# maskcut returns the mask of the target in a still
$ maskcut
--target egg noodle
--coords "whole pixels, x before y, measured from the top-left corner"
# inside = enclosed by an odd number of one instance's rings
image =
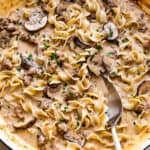
[[[139,87],[142,82],[150,82],[150,17],[138,5],[135,1],[123,0],[114,1],[112,0],[76,0],[72,1],[54,0],[45,0],[41,1],[31,0],[22,1],[16,0],[0,0],[0,15],[9,14],[8,18],[20,13],[22,15],[19,23],[20,34],[12,36],[9,45],[0,48],[0,114],[6,123],[3,127],[8,129],[11,133],[16,135],[27,143],[36,149],[47,150],[114,150],[114,144],[111,132],[107,126],[107,113],[108,109],[107,104],[108,99],[104,95],[105,91],[109,92],[106,87],[101,76],[103,74],[108,75],[110,79],[115,86],[122,100],[123,106],[123,112],[120,120],[116,128],[123,150],[126,150],[133,146],[145,136],[150,134],[150,90],[148,85],[147,92],[141,93]],[[36,32],[26,32],[23,26],[25,18],[29,17],[34,9],[42,9],[43,4],[46,5],[46,13],[48,17],[48,22],[45,28]],[[104,35],[104,25],[110,22],[116,26],[118,33],[117,37],[111,41]],[[27,33],[29,37],[25,42],[19,37],[23,32]],[[36,39],[35,44],[28,40],[33,38]],[[113,32],[110,27],[109,36],[113,36]],[[15,9],[8,14],[10,7]],[[18,6],[21,12],[15,11]],[[150,7],[146,7],[147,12],[149,12]]]

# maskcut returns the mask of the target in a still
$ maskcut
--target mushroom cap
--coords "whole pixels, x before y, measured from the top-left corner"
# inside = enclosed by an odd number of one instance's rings
[[[31,16],[29,18],[25,23],[24,26],[26,30],[32,32],[37,31],[45,27],[47,23],[48,18],[47,15],[45,15],[42,11],[38,11],[36,10],[32,12],[31,11]]]
[[[71,142],[77,143],[83,147],[85,144],[86,140],[84,135],[80,133],[77,133],[73,131],[68,131],[68,132],[64,134],[64,139],[65,139]]]
[[[32,116],[30,116],[26,118],[25,119],[23,122],[17,122],[14,124],[14,128],[17,129],[25,129],[30,127],[36,122],[36,118]]]
[[[103,29],[104,27],[104,32],[108,41],[109,39],[111,41],[117,39],[119,32],[118,34],[118,29],[116,25],[114,23],[110,22],[109,22],[105,24],[104,23]]]
[[[145,80],[139,84],[137,90],[137,95],[144,94],[145,94],[150,91],[150,80]]]

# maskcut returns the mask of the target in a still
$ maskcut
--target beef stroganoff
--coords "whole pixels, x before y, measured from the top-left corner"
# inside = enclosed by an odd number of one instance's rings
[[[117,126],[117,131],[123,150],[132,149],[150,135],[150,32],[149,1],[111,0],[26,0],[22,1],[16,0],[0,0],[0,16],[0,98],[0,117],[6,122],[0,125],[1,130],[9,131],[10,136],[15,135],[26,143],[23,149],[50,150],[61,150],[65,149],[70,150],[114,150],[114,145],[112,135],[108,127],[107,122],[108,118],[107,113],[108,109],[107,104],[108,99],[104,95],[105,92],[109,92],[105,85],[101,74],[107,74],[116,88],[122,100],[123,106],[123,112],[120,120]],[[28,145],[32,146],[29,149]]]

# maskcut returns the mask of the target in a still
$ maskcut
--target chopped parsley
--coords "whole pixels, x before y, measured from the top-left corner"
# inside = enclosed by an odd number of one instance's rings
[[[68,106],[64,106],[64,110],[66,111],[69,107]]]
[[[74,49],[78,48],[76,47],[78,46],[74,45]]]
[[[49,44],[45,43],[44,44],[44,49],[48,50],[47,49],[51,46]]]
[[[19,36],[17,34],[16,39],[17,42],[19,40]]]
[[[98,52],[101,53],[103,49],[104,48],[100,45],[98,45],[97,48]]]
[[[69,97],[73,98],[74,97],[73,93],[69,91],[68,95],[69,93]]]
[[[20,72],[21,70],[21,68],[17,68],[17,71]]]
[[[27,58],[30,62],[31,61],[33,57],[32,54],[29,54]]]
[[[109,29],[109,33],[112,38],[113,35],[113,31],[110,27]]]
[[[135,98],[136,96],[137,95],[132,93],[131,96],[131,97]]]
[[[110,71],[110,76],[113,77],[114,77],[118,76],[117,72],[113,71],[111,73]]]
[[[54,53],[51,53],[50,59],[56,63],[57,65],[58,63],[57,56],[56,52],[52,52]]]
[[[114,53],[115,52],[111,51],[107,53],[107,57],[108,55],[109,57],[113,55]]]

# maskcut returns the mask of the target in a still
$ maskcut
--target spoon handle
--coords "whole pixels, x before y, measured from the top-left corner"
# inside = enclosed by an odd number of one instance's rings
[[[119,139],[117,135],[115,126],[112,126],[111,130],[114,142],[115,146],[115,150],[122,150]]]

